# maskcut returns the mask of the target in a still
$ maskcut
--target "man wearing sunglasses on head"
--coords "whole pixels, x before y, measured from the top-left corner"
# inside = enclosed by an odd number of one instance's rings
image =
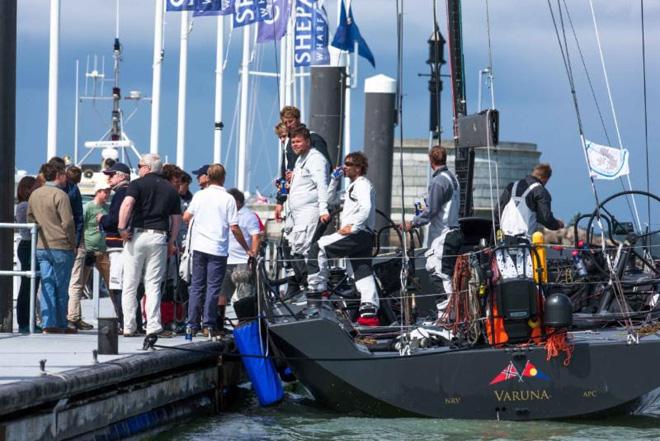
[[[354,152],[347,155],[344,162],[343,173],[350,180],[340,217],[340,228],[336,233],[322,237],[310,247],[308,262],[308,283],[310,292],[308,298],[320,297],[322,292],[327,289],[328,271],[328,259],[349,257],[347,271],[354,276],[356,287],[361,296],[358,323],[364,326],[379,326],[379,320],[377,315],[379,304],[378,295],[372,267],[372,251],[374,239],[375,215],[375,191],[371,183],[366,177],[368,166],[367,156],[360,152]],[[341,177],[334,173],[329,188],[330,197],[334,196]]]

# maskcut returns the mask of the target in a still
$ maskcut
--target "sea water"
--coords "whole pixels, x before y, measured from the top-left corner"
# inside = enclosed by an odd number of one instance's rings
[[[256,398],[249,394],[238,403],[235,410],[215,416],[196,419],[160,434],[153,439],[160,440],[322,440],[326,439],[347,440],[518,440],[530,441],[543,440],[561,441],[586,440],[660,440],[660,398],[646,403],[641,414],[593,419],[573,419],[561,421],[538,421],[524,422],[468,420],[448,420],[417,418],[373,418],[342,415],[322,408],[300,389],[288,389],[285,400],[277,406],[266,408],[259,407]]]

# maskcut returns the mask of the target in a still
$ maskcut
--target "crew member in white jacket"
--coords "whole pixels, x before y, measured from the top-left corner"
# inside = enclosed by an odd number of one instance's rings
[[[368,166],[367,156],[360,152],[352,152],[345,157],[343,169],[344,175],[349,178],[350,183],[346,190],[344,203],[340,218],[340,229],[335,233],[321,238],[310,248],[308,263],[308,283],[310,292],[319,293],[327,289],[328,269],[328,258],[349,257],[347,271],[354,274],[356,287],[361,296],[360,316],[357,323],[367,326],[379,326],[378,312],[379,300],[372,267],[372,251],[374,239],[375,215],[375,192],[371,182],[365,177]],[[334,195],[340,178],[333,175],[329,190],[330,196]]]
[[[290,134],[292,148],[298,156],[293,171],[288,174],[287,178],[290,183],[287,222],[285,229],[294,262],[292,263],[299,283],[304,285],[305,271],[304,260],[308,255],[319,222],[326,224],[330,221],[330,215],[328,209],[328,196],[329,164],[323,154],[311,147],[311,139],[309,130],[304,127],[297,127]]]

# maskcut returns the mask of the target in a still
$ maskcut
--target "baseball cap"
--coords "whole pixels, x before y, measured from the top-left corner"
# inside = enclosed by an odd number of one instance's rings
[[[117,172],[121,172],[125,174],[130,175],[131,173],[130,168],[125,164],[118,162],[114,163],[109,169],[103,170],[103,173],[107,175],[111,175]]]
[[[201,175],[207,175],[208,173],[209,164],[202,165],[199,169],[192,171],[193,174],[198,176]]]

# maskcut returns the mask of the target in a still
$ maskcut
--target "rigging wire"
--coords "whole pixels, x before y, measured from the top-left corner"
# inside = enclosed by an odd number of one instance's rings
[[[602,111],[596,95],[591,76],[589,73],[579,40],[575,29],[573,23],[566,1],[563,0],[565,10],[575,41],[578,52],[586,77],[594,102],[598,114],[608,145],[611,145],[611,142],[608,130],[607,130]]]
[[[594,101],[608,144],[611,145],[611,140],[605,124],[604,119],[598,100],[597,100],[591,77],[587,68],[585,59],[574,27],[569,9],[565,0],[562,0],[563,2],[566,13],[575,41],[580,58]],[[625,201],[632,216],[634,216],[634,210],[630,200],[627,196]],[[618,179],[623,191],[627,191],[622,178]]]
[[[590,7],[596,38],[598,49],[602,67],[611,110],[617,136],[620,150],[623,149],[623,144],[616,113],[607,71],[604,58],[602,47],[592,0],[589,0]],[[636,197],[632,196],[632,203],[634,210],[633,215],[637,224],[639,234],[642,233],[641,221],[639,215],[635,198]],[[630,190],[633,190],[629,172],[626,176],[627,182]]]
[[[642,55],[642,65],[643,87],[643,98],[644,120],[645,143],[646,177],[646,192],[650,194],[650,181],[649,158],[648,118],[647,107],[647,88],[646,65],[645,25],[644,14],[644,0],[640,0],[641,18],[641,33]],[[647,197],[647,215],[648,229],[651,225],[651,205],[650,197]]]
[[[548,4],[554,27],[568,79],[577,120],[580,140],[587,167],[592,190],[597,206],[595,211],[597,223],[600,229],[602,251],[606,258],[609,271],[610,283],[613,287],[618,302],[625,304],[625,299],[621,299],[623,296],[623,291],[611,258],[606,252],[605,235],[600,212],[600,203],[594,178],[590,172],[591,166],[587,152],[581,115],[578,103],[572,66],[569,54],[566,33],[561,4],[561,0],[557,0],[558,15],[561,25],[561,36],[550,0],[548,0]],[[628,329],[632,331],[632,324],[630,321]]]
[[[403,16],[404,0],[396,0],[397,32],[397,78],[396,97],[397,115],[399,130],[399,164],[401,180],[401,208],[402,206],[401,219],[402,225],[405,225],[405,185],[403,161],[403,120],[402,103],[403,99],[402,94],[403,68]],[[400,300],[403,306],[407,296],[406,288],[408,275],[408,267],[409,263],[407,243],[407,234],[402,234],[402,244],[403,252],[401,257],[402,261],[402,266],[400,274]],[[400,324],[400,331],[402,339],[404,339],[404,323],[403,317]],[[404,355],[406,351],[402,350],[400,354]]]
[[[501,218],[500,207],[500,202],[499,197],[500,193],[499,186],[499,176],[496,176],[497,195],[494,198],[493,194],[493,186],[492,167],[493,161],[491,157],[491,151],[493,148],[490,130],[487,130],[487,146],[486,146],[488,166],[489,188],[490,207],[491,215],[491,222],[493,238],[497,238],[495,212],[497,209],[497,219]],[[494,111],[493,69],[492,64],[493,59],[492,52],[492,45],[489,6],[489,1],[485,0],[486,10],[487,37],[488,45],[488,85],[491,95],[491,105],[490,109]],[[497,207],[495,207],[495,198],[497,201]],[[487,116],[490,112],[490,111],[487,112]]]

